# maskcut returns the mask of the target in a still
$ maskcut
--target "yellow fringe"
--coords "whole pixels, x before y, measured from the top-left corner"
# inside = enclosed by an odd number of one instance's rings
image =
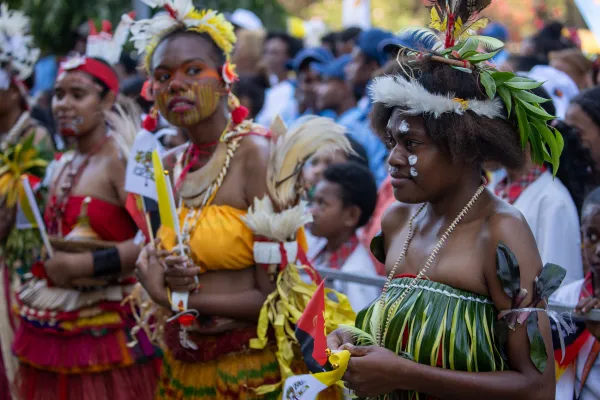
[[[250,341],[250,347],[254,349],[264,349],[268,341],[267,333],[270,325],[274,328],[277,346],[276,356],[279,363],[281,382],[278,384],[262,386],[256,390],[260,394],[265,394],[279,389],[285,380],[295,374],[292,370],[292,363],[294,359],[294,345],[298,344],[295,334],[295,325],[318,287],[314,284],[308,284],[303,281],[298,270],[307,268],[290,264],[278,277],[276,291],[269,295],[260,312],[257,331],[257,338]],[[325,318],[327,334],[336,329],[340,324],[353,325],[356,317],[346,296],[330,289],[325,289]],[[330,299],[332,294],[337,298],[337,302]]]

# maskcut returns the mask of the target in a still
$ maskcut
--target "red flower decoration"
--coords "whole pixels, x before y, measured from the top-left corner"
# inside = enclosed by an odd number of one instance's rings
[[[193,323],[195,319],[194,315],[186,314],[184,315],[183,315],[178,318],[178,322],[179,322],[181,326],[186,327],[190,327]]]
[[[158,125],[158,119],[154,112],[151,111],[151,112],[147,114],[142,124],[143,129],[144,129],[150,132],[154,132],[156,129]]]
[[[232,120],[235,125],[239,125],[241,123],[246,119],[249,114],[249,110],[245,107],[243,106],[239,106],[233,110],[232,113]]]

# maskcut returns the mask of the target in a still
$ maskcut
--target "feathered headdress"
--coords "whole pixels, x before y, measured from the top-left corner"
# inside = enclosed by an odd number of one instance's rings
[[[210,10],[196,10],[193,5],[192,0],[141,0],[152,8],[163,7],[165,12],[156,15],[150,19],[136,21],[131,28],[133,42],[137,51],[146,53],[146,67],[150,66],[150,60],[157,45],[166,35],[175,30],[182,29],[189,31],[208,34],[215,43],[223,52],[228,59],[232,52],[236,39],[233,25],[227,21],[223,14]]]
[[[33,38],[29,33],[30,20],[25,14],[17,10],[9,10],[7,4],[3,2],[0,6],[0,64],[4,65],[4,73],[0,74],[0,88],[7,89],[10,85],[11,78],[19,81],[23,81],[30,77],[33,71],[34,66],[41,51],[33,46]]]
[[[130,28],[133,23],[133,13],[122,15],[121,20],[113,34],[110,22],[105,20],[102,23],[102,30],[98,32],[93,22],[89,22],[90,28],[90,32],[87,39],[86,56],[102,59],[111,65],[117,64],[120,59],[123,47],[128,37]]]
[[[504,43],[498,39],[476,35],[476,31],[486,26],[489,22],[488,18],[481,17],[479,13],[491,4],[491,0],[427,0],[427,5],[431,7],[431,21],[428,28],[414,27],[405,29],[397,34],[397,43],[400,50],[399,55],[408,56],[410,64],[425,58],[450,65],[451,67],[466,73],[476,73],[489,98],[485,101],[470,99],[453,98],[442,94],[424,93],[423,87],[415,82],[390,76],[377,78],[371,88],[371,94],[374,100],[390,107],[402,106],[413,113],[428,113],[438,117],[447,111],[462,114],[467,111],[490,118],[505,118],[497,114],[498,106],[502,101],[508,113],[507,117],[513,120],[518,127],[523,148],[529,143],[531,147],[532,160],[539,164],[546,162],[552,164],[554,175],[558,169],[560,156],[564,144],[561,134],[546,123],[555,118],[544,111],[540,104],[549,100],[535,95],[529,91],[542,85],[541,82],[517,76],[510,72],[499,72],[490,60],[504,48]],[[393,91],[389,88],[402,86],[403,90]],[[442,32],[444,36],[442,40],[436,31]]]

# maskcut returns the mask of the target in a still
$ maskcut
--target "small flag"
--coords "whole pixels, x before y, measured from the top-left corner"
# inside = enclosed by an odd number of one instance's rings
[[[297,375],[286,379],[282,394],[282,400],[314,400],[320,392],[340,381],[345,373],[347,369],[350,357],[349,350],[344,350],[333,354],[329,358],[329,362],[336,368],[330,371],[313,374]]]
[[[134,221],[136,225],[142,232],[146,238],[146,240],[149,240],[150,236],[149,227],[146,221],[146,210],[145,206],[144,199],[141,195],[133,193],[128,193],[125,206],[126,209]]]
[[[152,151],[152,157],[154,177],[156,188],[156,196],[158,203],[161,225],[172,229],[179,238],[181,232],[179,226],[179,222],[175,205],[174,196],[170,179],[165,172],[160,156],[157,150]]]
[[[28,222],[24,228],[18,227],[18,229],[25,229],[34,227],[38,228],[43,242],[50,257],[52,257],[53,253],[48,237],[42,217],[38,208],[34,193],[30,184],[29,178],[25,175],[21,176],[22,191],[19,197],[19,209],[22,216],[21,218]]]
[[[157,200],[157,194],[153,166],[152,154],[156,149],[161,150],[160,144],[154,134],[146,130],[142,130],[136,137],[128,160],[126,172],[125,189],[128,193],[133,193],[156,200]]]
[[[324,315],[325,301],[324,280],[318,287],[299,320],[296,325],[295,335],[301,347],[302,354],[310,372],[315,373],[325,371],[325,366],[327,362],[325,324]]]

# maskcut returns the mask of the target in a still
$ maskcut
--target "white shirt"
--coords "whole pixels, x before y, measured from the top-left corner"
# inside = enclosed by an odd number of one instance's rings
[[[285,121],[294,121],[298,116],[298,107],[297,102],[294,97],[295,93],[295,86],[288,80],[278,83],[266,91],[264,106],[256,117],[256,122],[260,125],[269,128],[277,115],[278,115]]]
[[[589,374],[582,392],[578,393],[581,379],[587,358],[593,345],[595,338],[591,337],[583,346],[575,362],[566,369],[557,384],[556,393],[556,400],[572,400],[577,397],[580,400],[600,400],[600,356],[596,361]],[[553,300],[561,304],[567,305],[575,308],[579,300],[580,294],[584,279],[582,279],[562,287],[553,295]]]
[[[339,292],[347,296],[354,311],[358,312],[370,305],[381,293],[381,288],[379,287],[344,281],[338,280],[333,281],[333,288]],[[344,263],[340,270],[341,272],[348,273],[365,277],[378,277],[377,272],[368,251],[360,242],[352,253]],[[325,268],[329,268],[327,261],[327,257],[318,257],[319,253],[324,249],[327,243],[326,239],[313,237],[309,243],[308,258],[316,269]]]
[[[546,171],[522,192],[514,205],[524,216],[534,235],[543,263],[554,263],[566,269],[567,273],[563,285],[570,283],[583,278],[583,268],[581,250],[580,229],[579,218],[576,207],[568,191],[558,178],[553,178],[550,172]]]

